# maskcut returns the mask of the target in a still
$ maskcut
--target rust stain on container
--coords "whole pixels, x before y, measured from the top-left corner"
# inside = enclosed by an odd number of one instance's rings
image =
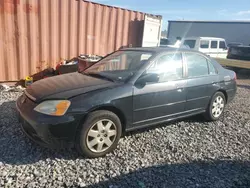
[[[38,13],[38,6],[36,5],[31,4],[27,3],[23,5],[23,8],[24,12],[29,13]]]
[[[20,0],[1,0],[0,3],[0,13],[7,13],[14,14],[16,13],[16,9],[15,7],[20,4]]]
[[[1,0],[5,3],[18,4],[20,4],[20,0]]]
[[[116,50],[124,46],[140,46],[143,26],[144,13],[99,4],[87,1],[79,0],[0,0],[0,81],[15,81],[25,78],[25,76],[34,74],[48,67],[55,68],[56,64],[63,59],[67,59],[75,57],[81,54],[94,54],[103,56]]]

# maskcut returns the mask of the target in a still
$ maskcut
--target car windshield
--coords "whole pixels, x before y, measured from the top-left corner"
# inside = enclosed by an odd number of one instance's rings
[[[111,81],[125,81],[133,76],[139,69],[153,54],[152,52],[138,51],[134,51],[130,50],[132,51],[118,51],[104,58],[92,66],[86,69],[83,73],[84,74],[104,79],[107,79]]]

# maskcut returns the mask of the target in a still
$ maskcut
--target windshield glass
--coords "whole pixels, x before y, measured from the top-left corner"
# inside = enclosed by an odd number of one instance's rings
[[[91,76],[95,76],[100,78],[107,79],[115,81],[124,81],[132,77],[147,60],[152,56],[152,52],[138,51],[118,51],[104,58],[95,64],[84,71],[83,73]]]

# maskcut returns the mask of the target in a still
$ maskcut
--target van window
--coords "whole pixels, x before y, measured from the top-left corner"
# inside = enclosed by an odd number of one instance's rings
[[[184,45],[186,45],[190,47],[190,48],[194,48],[195,46],[196,40],[185,40],[184,43]]]
[[[224,41],[220,41],[219,46],[220,49],[225,49],[226,47],[226,45]]]
[[[187,64],[188,72],[188,77],[196,77],[208,75],[208,66],[207,59],[204,57],[198,54],[192,53],[186,53],[185,55]]]
[[[209,41],[207,40],[201,40],[200,43],[200,48],[209,48]]]
[[[211,48],[213,49],[217,48],[218,42],[219,41],[211,41]]]
[[[170,39],[162,38],[160,41],[160,45],[174,45],[174,42],[169,40]]]

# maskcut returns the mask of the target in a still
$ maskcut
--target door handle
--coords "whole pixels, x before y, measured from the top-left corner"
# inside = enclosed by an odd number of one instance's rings
[[[179,85],[175,87],[178,89],[183,89],[184,86]]]
[[[179,86],[177,86],[177,92],[182,92],[183,91],[183,87]]]
[[[177,93],[178,92],[182,92],[185,86],[185,84],[176,84]]]

